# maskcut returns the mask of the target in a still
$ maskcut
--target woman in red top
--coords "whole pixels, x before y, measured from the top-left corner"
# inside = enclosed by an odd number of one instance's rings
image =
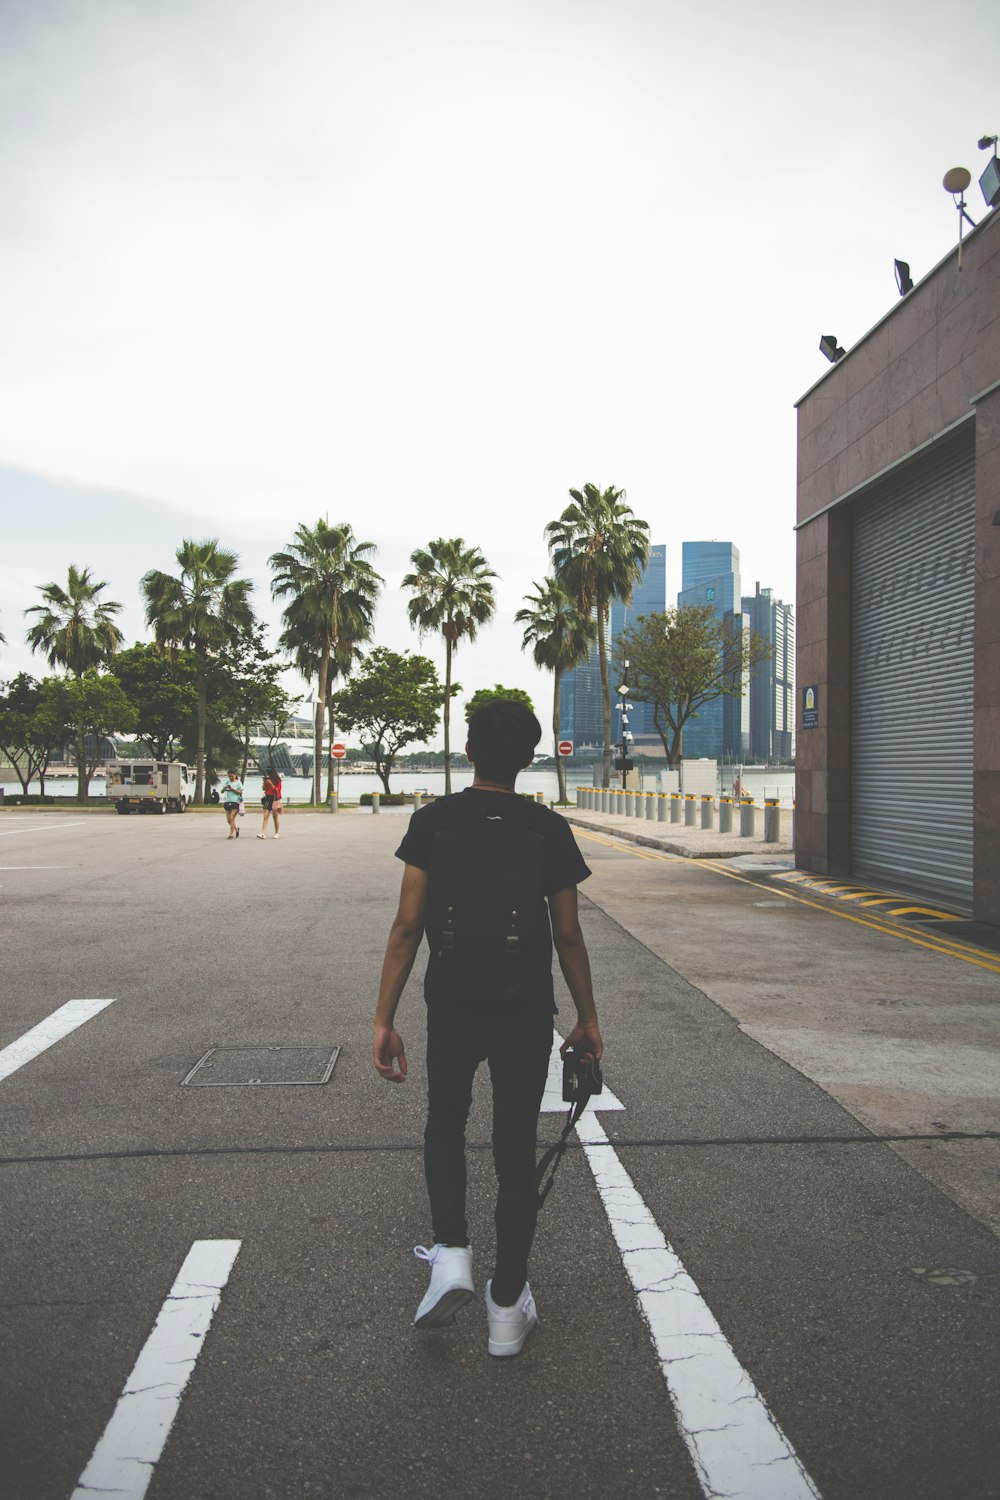
[[[280,838],[279,829],[280,814],[282,809],[282,784],[280,775],[276,770],[272,769],[265,773],[262,802],[264,807],[262,830],[257,838],[264,839],[269,818],[273,817],[274,827],[274,839]]]

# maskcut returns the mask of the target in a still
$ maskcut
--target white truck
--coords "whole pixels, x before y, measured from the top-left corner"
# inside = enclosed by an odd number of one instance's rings
[[[179,762],[163,762],[151,759],[125,761],[108,764],[106,774],[106,793],[119,815],[134,812],[165,814],[169,811],[184,813],[194,793],[194,781],[187,765]]]

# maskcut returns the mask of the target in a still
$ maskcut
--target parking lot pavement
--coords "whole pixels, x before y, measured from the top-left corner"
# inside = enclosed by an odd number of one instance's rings
[[[625,1109],[587,1117],[543,1212],[531,1274],[543,1325],[518,1361],[489,1361],[481,1302],[442,1335],[415,1335],[409,1324],[426,1279],[410,1248],[428,1237],[421,1168],[423,1083],[419,974],[412,979],[399,1018],[412,1064],[406,1089],[386,1089],[370,1068],[370,1011],[398,883],[400,820],[299,815],[284,822],[280,849],[245,838],[230,845],[211,818],[25,821],[0,846],[9,999],[0,1015],[0,1053],[16,1064],[0,1080],[2,1331],[0,1474],[17,1500],[71,1495],[80,1483],[142,1484],[153,1500],[258,1496],[634,1496],[939,1500],[1000,1495],[996,1422],[999,1247],[992,1231],[910,1164],[815,1070],[841,1054],[814,1041],[825,1025],[852,1036],[867,983],[869,1039],[892,1037],[912,1009],[930,1032],[934,993],[945,990],[961,1025],[987,1035],[993,976],[811,906],[691,862],[580,837],[593,873],[582,904],[608,1046],[606,1077]],[[181,1087],[210,1047],[341,1047],[327,1085]],[[173,1418],[159,1454],[132,1450],[127,1480],[114,1468],[114,1412],[141,1398],[171,1306],[199,1350],[166,1380]],[[470,1123],[470,1200],[478,1282],[490,1272],[493,1190],[487,1082],[479,1080]],[[199,1287],[180,1273],[197,1246],[220,1244]],[[800,1063],[781,1055],[796,1022],[811,1039]],[[52,1022],[71,1001],[95,1001],[70,1029]],[[555,1140],[560,1117],[542,1116],[540,1140]]]

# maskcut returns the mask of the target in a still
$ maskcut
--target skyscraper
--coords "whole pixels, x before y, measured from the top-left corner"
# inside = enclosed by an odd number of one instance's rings
[[[603,747],[603,709],[598,647],[595,641],[586,661],[562,676],[560,714],[561,723],[560,736],[573,740],[577,747],[592,746]],[[632,601],[628,606],[615,598],[611,604],[608,638],[609,661],[615,661],[617,639],[623,629],[634,624],[641,615],[666,610],[666,548],[661,543],[651,546],[646,568],[634,587]],[[630,725],[637,740],[650,736],[660,743],[652,721],[653,707],[636,702],[634,713],[630,714]],[[613,712],[612,735],[618,735],[619,726]]]
[[[755,596],[745,596],[741,602],[752,629],[773,648],[773,658],[757,664],[750,672],[750,754],[753,759],[770,763],[791,758],[793,750],[794,712],[794,624],[792,607],[776,599],[771,588],[762,589],[758,581]]]
[[[623,630],[634,625],[638,619],[646,615],[666,610],[666,547],[655,543],[650,549],[647,565],[641,578],[634,587],[632,601],[627,605],[618,599],[612,601],[610,622],[611,655],[614,660],[619,656],[618,641]],[[653,739],[658,746],[661,742],[653,721],[653,706],[636,701],[630,717],[630,725],[637,741],[648,738]],[[613,733],[617,732],[618,725],[613,723]]]
[[[729,621],[733,628],[745,630],[749,626],[743,615],[740,591],[739,550],[731,543],[712,540],[684,542],[682,548],[682,588],[678,596],[678,608],[709,606],[720,621]],[[684,725],[683,752],[686,757],[722,757],[725,753],[741,759],[746,752],[749,729],[749,707],[745,696],[734,698],[719,697],[706,704]]]

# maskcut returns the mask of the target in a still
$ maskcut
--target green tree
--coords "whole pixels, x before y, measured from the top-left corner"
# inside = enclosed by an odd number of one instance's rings
[[[83,791],[81,801],[87,798],[90,780],[101,757],[101,742],[117,734],[129,734],[134,730],[137,714],[116,677],[90,669],[77,678],[49,679],[48,691],[51,695],[53,711],[61,722],[73,733],[82,749]],[[88,752],[87,745],[88,737],[93,741]]]
[[[53,751],[65,741],[68,727],[61,718],[49,684],[56,680],[50,678],[41,683],[26,673],[20,673],[9,683],[0,685],[0,750],[7,756],[17,775],[25,795],[31,781],[37,778],[42,796],[45,791],[45,776]]]
[[[317,664],[317,688],[315,704],[313,803],[319,805],[322,794],[323,740],[324,719],[327,712],[331,662],[342,665],[347,641],[355,645],[370,638],[375,606],[383,580],[368,559],[376,551],[374,542],[358,542],[349,523],[332,525],[320,518],[312,529],[300,523],[288,548],[271,556],[273,598],[289,600],[283,612],[284,629],[279,643],[295,652],[300,665]]]
[[[266,646],[263,627],[255,621],[248,629],[240,631],[229,646],[214,660],[213,669],[219,685],[214,699],[217,711],[241,746],[241,779],[245,779],[250,755],[250,741],[254,727],[267,721],[284,726],[291,712],[289,696],[280,679],[286,665]]]
[[[55,582],[38,587],[44,602],[25,611],[26,616],[38,616],[26,632],[26,639],[33,651],[43,651],[51,666],[63,668],[79,680],[87,670],[98,668],[113,656],[124,638],[113,618],[123,609],[120,603],[100,598],[108,582],[93,580],[90,569],[69,564],[66,588]],[[85,776],[85,757],[81,743],[77,741],[78,801],[86,801],[89,776]]]
[[[446,691],[439,680],[433,663],[424,656],[398,653],[383,647],[375,647],[362,661],[358,671],[336,697],[337,720],[345,730],[358,732],[371,747],[376,769],[386,794],[390,793],[389,778],[397,754],[406,744],[427,742],[437,729]]]
[[[615,598],[630,603],[634,584],[641,576],[649,556],[649,528],[624,501],[625,492],[611,487],[603,491],[588,483],[581,491],[570,489],[571,504],[545,528],[555,577],[585,615],[595,612],[602,693],[604,740],[602,785],[610,785],[611,753],[611,706],[608,667],[607,632],[611,601]]]
[[[234,578],[238,565],[238,555],[222,548],[216,538],[199,542],[185,538],[175,556],[180,567],[179,577],[153,569],[143,576],[140,587],[146,603],[146,618],[159,644],[183,648],[194,653],[197,672],[197,724],[195,805],[204,802],[206,728],[208,713],[208,661],[231,643],[237,631],[249,629],[254,617],[249,600],[253,585],[248,579]]]
[[[175,760],[180,741],[187,731],[191,722],[197,720],[198,696],[198,663],[193,652],[178,649],[170,650],[156,644],[137,643],[132,647],[118,652],[109,667],[136,711],[135,735],[142,751],[159,761]]]
[[[764,638],[718,618],[711,605],[671,609],[646,615],[622,632],[617,642],[616,663],[622,672],[627,658],[629,696],[653,706],[654,724],[660,736],[669,766],[674,769],[682,757],[684,725],[706,704],[722,696],[741,696],[751,668],[773,656],[773,648]]]
[[[413,592],[408,605],[409,620],[422,636],[429,632],[439,632],[444,636],[446,660],[444,714],[445,793],[451,792],[450,701],[453,693],[452,657],[462,636],[474,641],[480,626],[492,619],[495,611],[495,593],[491,580],[497,577],[478,548],[466,546],[463,538],[439,538],[410,554],[414,571],[403,577],[402,586]]]
[[[535,592],[525,596],[526,606],[517,612],[514,622],[525,625],[522,649],[532,648],[533,659],[539,667],[552,671],[554,681],[552,729],[560,802],[567,802],[565,760],[558,752],[561,710],[561,675],[586,659],[596,633],[596,624],[590,612],[585,612],[554,578],[548,578],[534,585]]]
[[[534,714],[533,701],[527,692],[518,688],[507,688],[500,684],[495,684],[493,688],[478,689],[465,704],[465,716],[467,723],[474,712],[487,703],[498,700],[507,700],[519,702]]]

